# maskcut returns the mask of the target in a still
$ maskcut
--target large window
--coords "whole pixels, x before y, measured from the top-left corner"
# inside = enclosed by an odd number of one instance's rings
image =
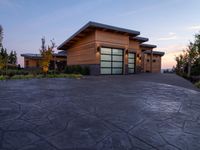
[[[103,48],[101,48],[101,55],[100,72],[102,74],[122,74],[123,72],[123,50],[121,49],[104,48]]]
[[[135,53],[128,53],[128,73],[131,74],[135,73]]]

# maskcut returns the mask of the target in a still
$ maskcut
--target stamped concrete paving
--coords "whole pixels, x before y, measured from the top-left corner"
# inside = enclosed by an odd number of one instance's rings
[[[79,80],[75,79],[42,79],[7,81],[0,81],[0,150],[81,150],[85,149],[120,150],[151,150],[155,149],[168,150],[200,150],[200,92],[191,84],[185,80],[174,75],[144,74],[139,75],[123,76],[108,76],[88,77]]]

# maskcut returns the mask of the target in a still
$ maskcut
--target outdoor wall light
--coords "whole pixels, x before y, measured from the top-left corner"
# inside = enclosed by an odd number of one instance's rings
[[[128,49],[126,49],[125,53],[128,54]]]
[[[97,52],[100,52],[101,47],[97,47]]]

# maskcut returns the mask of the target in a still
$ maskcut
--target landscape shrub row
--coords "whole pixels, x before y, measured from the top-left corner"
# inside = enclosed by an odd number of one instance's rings
[[[16,79],[32,79],[37,78],[35,79],[46,78],[74,78],[78,79],[82,77],[82,75],[80,74],[47,74],[45,75],[41,74],[37,75],[30,74],[26,75],[15,75],[11,77],[7,76],[0,75],[0,80]]]
[[[64,72],[68,74],[76,74],[89,75],[90,74],[90,70],[89,67],[85,66],[75,65],[71,66],[68,66],[66,67]]]
[[[23,79],[40,78],[80,78],[82,74],[83,75],[89,75],[90,73],[89,67],[83,67],[79,65],[75,65],[77,66],[67,66],[64,71],[61,72],[57,70],[49,70],[47,74],[43,74],[43,72],[39,69],[10,69],[6,70],[4,69],[0,70],[0,80],[13,79]]]

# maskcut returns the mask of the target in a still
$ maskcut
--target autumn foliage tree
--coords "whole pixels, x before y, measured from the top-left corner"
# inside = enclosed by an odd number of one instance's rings
[[[53,40],[51,40],[51,46],[47,46],[46,48],[45,42],[45,38],[44,37],[40,40],[42,41],[42,45],[40,51],[40,53],[42,57],[41,62],[40,62],[43,73],[46,74],[48,72],[49,68],[50,62],[53,56],[53,49],[55,48],[55,44]]]

